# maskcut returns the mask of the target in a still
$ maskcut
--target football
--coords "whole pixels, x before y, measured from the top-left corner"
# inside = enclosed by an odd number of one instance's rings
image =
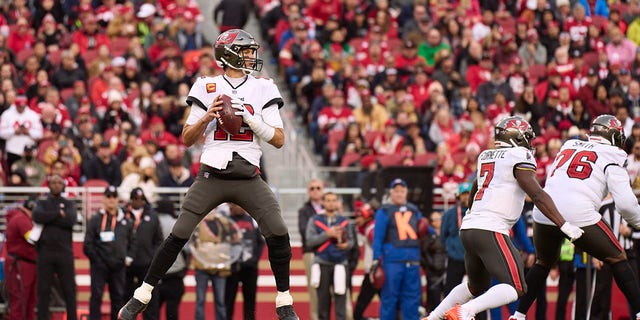
[[[219,111],[220,118],[218,119],[220,127],[226,132],[231,135],[235,135],[240,133],[240,130],[243,124],[243,118],[235,113],[237,109],[233,108],[230,96],[224,94],[219,97],[223,102],[222,106],[222,110]]]
[[[386,276],[383,268],[381,265],[374,268],[376,269],[371,270],[369,277],[370,277],[370,281],[373,287],[376,289],[380,290],[383,286],[386,279]]]

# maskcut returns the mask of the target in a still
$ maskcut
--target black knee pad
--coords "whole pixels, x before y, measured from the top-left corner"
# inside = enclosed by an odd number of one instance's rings
[[[290,243],[290,239],[288,234],[282,236],[275,236],[267,238],[266,237],[266,241],[268,248],[269,259],[271,263],[280,264],[289,262],[292,256]]]

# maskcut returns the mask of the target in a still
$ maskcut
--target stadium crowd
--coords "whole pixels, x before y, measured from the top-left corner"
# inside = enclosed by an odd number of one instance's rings
[[[455,205],[459,184],[475,177],[477,155],[492,144],[493,124],[506,115],[519,115],[531,122],[538,137],[533,141],[541,184],[564,139],[587,134],[592,119],[601,114],[613,114],[623,123],[627,137],[628,169],[634,189],[640,189],[640,123],[640,66],[640,1],[589,0],[467,1],[385,0],[246,1],[222,0],[213,12],[201,12],[194,0],[137,1],[106,0],[40,1],[14,0],[0,5],[0,138],[3,146],[0,186],[44,186],[50,173],[62,175],[67,186],[94,185],[117,185],[120,199],[128,203],[132,189],[141,188],[148,202],[157,202],[153,187],[188,186],[197,172],[200,147],[184,148],[179,137],[189,109],[185,98],[196,77],[221,74],[202,30],[203,15],[214,14],[220,30],[243,27],[253,9],[260,20],[264,49],[270,51],[295,104],[295,112],[313,142],[313,148],[325,166],[359,166],[365,173],[388,165],[435,165],[434,185],[450,195],[441,208]],[[363,179],[354,179],[350,186],[361,186]]]

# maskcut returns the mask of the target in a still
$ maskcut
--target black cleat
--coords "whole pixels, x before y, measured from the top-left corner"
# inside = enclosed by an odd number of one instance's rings
[[[299,318],[296,313],[292,305],[285,305],[287,306],[283,306],[276,308],[276,312],[279,320],[299,320]]]
[[[138,314],[142,313],[146,309],[147,305],[136,299],[132,297],[120,310],[118,313],[118,320],[135,320]]]

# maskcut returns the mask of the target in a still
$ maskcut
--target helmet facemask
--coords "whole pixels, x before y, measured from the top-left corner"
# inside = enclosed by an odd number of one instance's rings
[[[232,29],[221,34],[217,39],[214,45],[214,56],[217,63],[222,67],[226,66],[234,69],[243,71],[246,75],[256,71],[261,71],[264,62],[258,58],[258,50],[260,47],[255,41],[252,35],[245,31],[240,29]],[[250,50],[250,54],[246,53]]]
[[[258,45],[246,46],[232,45],[231,48],[225,48],[225,53],[220,59],[223,65],[227,66],[231,68],[243,71],[247,75],[255,71],[260,72],[263,66],[263,61],[260,59],[258,59]],[[254,53],[245,57],[243,53],[247,49],[251,49]]]

